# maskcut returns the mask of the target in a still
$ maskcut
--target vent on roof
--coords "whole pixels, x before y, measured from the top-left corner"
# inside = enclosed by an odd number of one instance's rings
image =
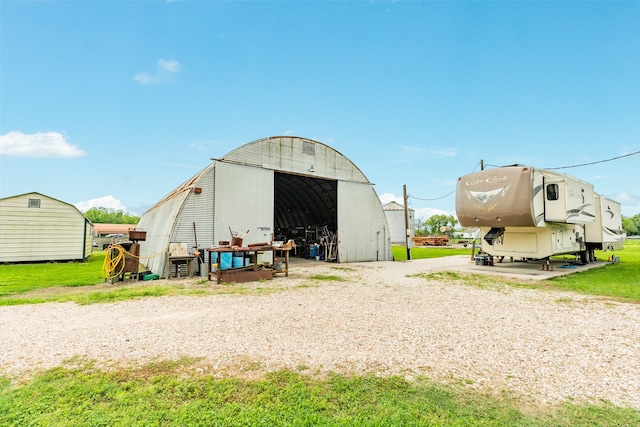
[[[28,202],[28,207],[31,208],[40,208],[40,204],[41,200],[39,199],[29,199]]]
[[[303,141],[303,154],[315,155],[315,147],[314,143],[307,141]]]

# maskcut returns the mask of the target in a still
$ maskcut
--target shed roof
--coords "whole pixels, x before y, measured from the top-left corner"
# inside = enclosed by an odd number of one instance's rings
[[[383,210],[387,211],[404,210],[404,206],[394,201],[391,201],[383,206]],[[409,207],[407,211],[414,211],[414,209]]]
[[[67,205],[77,211],[80,215],[84,216],[84,215],[76,206],[72,204],[38,192],[33,191],[33,192],[24,193],[16,195],[0,198],[0,201],[8,200],[14,198],[34,195],[47,198],[63,204]],[[87,221],[91,223],[92,222],[87,219]]]

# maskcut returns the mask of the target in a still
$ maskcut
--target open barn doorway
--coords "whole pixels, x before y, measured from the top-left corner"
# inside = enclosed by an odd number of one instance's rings
[[[309,258],[318,256],[323,260],[327,252],[324,244],[330,239],[337,240],[337,181],[307,176],[275,172],[274,183],[274,240],[286,242],[293,239],[296,245],[295,256]]]

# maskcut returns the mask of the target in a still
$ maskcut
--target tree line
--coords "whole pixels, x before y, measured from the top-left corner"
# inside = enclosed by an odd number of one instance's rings
[[[124,211],[102,207],[95,207],[86,211],[84,215],[90,221],[95,224],[137,224],[141,218],[139,217]]]
[[[630,217],[622,217],[622,226],[624,231],[626,232],[627,236],[636,235],[640,235],[640,213]]]
[[[440,230],[449,227],[450,231],[453,231],[458,223],[457,219],[452,215],[437,214],[439,215],[433,215],[425,220],[419,218],[415,220],[415,236],[436,235],[445,234]]]

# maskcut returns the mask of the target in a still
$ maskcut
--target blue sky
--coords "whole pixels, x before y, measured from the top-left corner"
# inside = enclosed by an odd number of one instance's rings
[[[640,2],[388,2],[270,1],[250,2],[158,1],[0,1],[0,198],[35,191],[79,206],[82,210],[97,205],[141,213],[217,157],[253,140],[276,135],[294,135],[324,142],[349,158],[365,173],[384,202],[401,197],[405,183],[417,217],[455,212],[455,180],[475,170],[482,158],[488,165],[524,164],[543,169],[600,161],[640,151]],[[598,193],[621,201],[624,216],[640,214],[640,153],[612,161],[560,171],[592,183]]]

